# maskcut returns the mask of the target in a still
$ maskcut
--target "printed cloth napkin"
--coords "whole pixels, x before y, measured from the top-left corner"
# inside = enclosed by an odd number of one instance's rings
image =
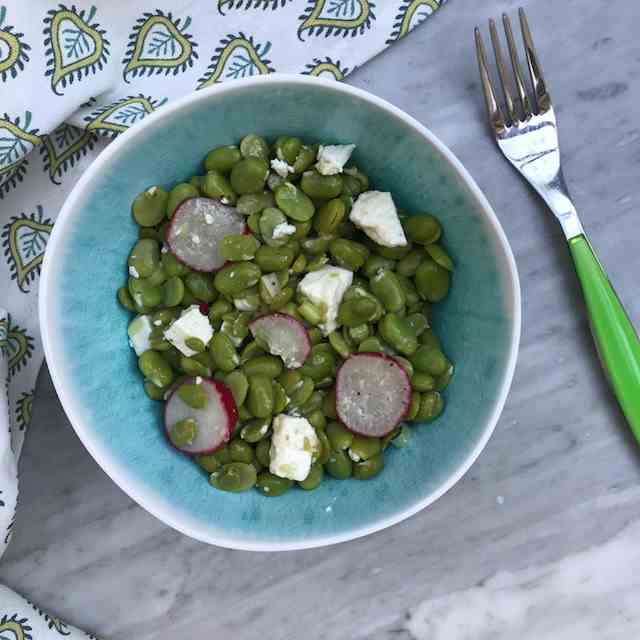
[[[18,492],[17,463],[30,419],[36,377],[43,358],[38,326],[37,293],[40,268],[49,235],[62,203],[84,169],[113,138],[171,100],[215,83],[278,71],[341,79],[431,16],[446,0],[233,0],[105,2],[64,4],[49,0],[0,0],[0,238],[3,254],[0,258],[0,557],[11,539]],[[64,635],[74,638],[92,637],[48,615],[6,587],[0,586],[0,637],[40,639]]]

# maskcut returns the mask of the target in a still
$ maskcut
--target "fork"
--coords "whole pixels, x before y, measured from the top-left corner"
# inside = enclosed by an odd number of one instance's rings
[[[502,153],[540,195],[562,226],[581,286],[596,347],[600,360],[618,401],[636,439],[640,443],[640,342],[634,328],[614,290],[585,233],[567,188],[562,171],[555,114],[534,46],[525,11],[520,7],[519,18],[532,91],[531,95],[524,81],[510,20],[507,14],[502,15],[517,97],[513,96],[495,21],[489,20],[490,31],[504,102],[499,104],[489,73],[482,36],[478,27],[474,30],[479,69],[490,126]]]

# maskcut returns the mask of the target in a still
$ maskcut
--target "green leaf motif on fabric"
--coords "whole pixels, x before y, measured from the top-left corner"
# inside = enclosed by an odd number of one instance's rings
[[[445,0],[404,0],[395,18],[392,32],[386,43],[388,45],[406,36],[410,31],[423,22],[436,11]]]
[[[191,18],[187,17],[183,23],[181,18],[174,19],[170,12],[166,14],[157,8],[155,15],[146,11],[138,20],[129,38],[129,42],[123,62],[124,66],[123,75],[125,82],[129,82],[132,77],[164,73],[168,76],[169,72],[175,75],[193,66],[194,60],[198,58],[196,50],[197,44],[186,31],[191,23]]]
[[[32,640],[32,636],[30,632],[33,628],[27,624],[28,622],[27,618],[19,618],[18,614],[14,614],[10,617],[4,614],[0,620],[0,640]],[[10,533],[6,535],[9,537]]]
[[[136,96],[129,96],[97,109],[83,119],[87,122],[87,130],[113,137],[125,131],[131,126],[135,124],[166,102],[168,98],[156,99],[140,94]]]
[[[242,32],[236,35],[230,34],[220,42],[203,77],[199,79],[198,89],[231,79],[237,79],[274,72],[271,61],[266,57],[271,48],[271,42],[268,41],[262,44],[255,43],[252,36],[246,37]]]
[[[24,34],[16,31],[13,26],[5,24],[6,14],[6,6],[0,6],[0,80],[3,82],[10,78],[15,78],[29,60],[29,56],[27,52],[32,48],[23,40]]]
[[[325,57],[324,59],[314,58],[312,62],[307,64],[302,74],[307,75],[337,80],[340,81],[346,76],[356,68],[349,68],[345,66],[338,60],[334,61],[329,57]]]
[[[16,281],[17,285],[22,292],[29,293],[30,285],[40,273],[44,253],[53,225],[53,220],[44,218],[42,206],[38,205],[36,211],[28,216],[24,213],[19,216],[13,216],[8,223],[4,225],[1,236],[4,253],[10,269],[11,279]]]
[[[48,70],[44,74],[51,77],[51,89],[58,95],[63,95],[60,89],[87,75],[103,68],[109,55],[109,42],[105,37],[105,32],[97,22],[92,22],[97,10],[94,6],[87,12],[73,6],[69,9],[61,3],[58,9],[50,10],[44,20],[45,27],[44,31]]]
[[[375,18],[373,11],[375,4],[368,0],[308,0],[307,10],[299,18],[302,23],[298,30],[298,39],[303,40],[303,34],[308,33],[309,35],[339,36],[345,37],[349,34],[353,37],[363,33],[370,28]]]
[[[13,187],[22,180],[28,165],[27,156],[31,150],[42,142],[37,129],[31,128],[32,113],[27,111],[23,119],[19,116],[12,120],[6,112],[0,120],[0,198]]]
[[[221,14],[224,15],[226,10],[246,10],[253,9],[270,10],[274,11],[280,8],[283,8],[293,0],[218,0],[218,9]]]
[[[16,422],[20,431],[24,431],[28,426],[31,420],[34,391],[33,389],[29,392],[23,392],[18,400],[16,404]]]
[[[44,143],[40,148],[45,170],[54,184],[61,184],[55,177],[59,177],[77,162],[81,157],[86,155],[87,151],[93,149],[97,137],[92,133],[67,124],[62,124],[49,135],[44,137]]]
[[[68,628],[67,624],[58,617],[50,615],[31,602],[27,601],[38,614],[45,619],[46,622],[49,629],[57,631],[59,635],[65,636],[69,636],[71,633]]]
[[[10,313],[7,318],[0,318],[0,351],[8,361],[9,380],[26,364],[33,354],[34,344],[33,338],[27,334],[26,330],[12,323]]]

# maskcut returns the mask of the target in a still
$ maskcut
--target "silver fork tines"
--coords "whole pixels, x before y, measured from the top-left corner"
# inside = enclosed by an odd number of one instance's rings
[[[519,9],[519,18],[532,92],[531,98],[522,72],[517,48],[509,17],[504,13],[502,18],[512,70],[511,79],[503,55],[495,20],[489,20],[489,27],[504,104],[500,104],[490,76],[483,40],[479,28],[475,28],[475,39],[481,82],[490,123],[498,145],[503,153],[544,199],[560,221],[568,238],[583,232],[574,207],[571,201],[562,175],[555,113],[548,93],[524,10]],[[510,87],[512,81],[515,86],[516,98]]]

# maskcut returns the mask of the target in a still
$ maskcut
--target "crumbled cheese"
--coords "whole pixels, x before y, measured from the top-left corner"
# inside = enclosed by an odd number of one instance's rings
[[[353,281],[353,273],[347,269],[331,266],[327,266],[315,271],[308,273],[299,284],[298,288],[314,305],[326,307],[324,322],[319,327],[326,336],[337,328],[336,321],[339,307],[344,294]]]
[[[195,384],[202,384],[202,377],[198,376],[196,376],[195,380]]]
[[[292,416],[284,414],[280,414],[274,418],[272,423],[273,433],[271,441],[270,458],[270,472],[280,477],[298,481],[304,480],[309,473],[313,459],[319,454],[320,442],[312,426],[306,418]]]
[[[230,200],[226,197],[220,197],[222,198],[220,200],[222,204],[228,205],[230,202]]]
[[[294,173],[294,169],[284,160],[278,159],[280,158],[276,158],[271,161],[271,168],[282,178],[286,179],[289,173]]]
[[[191,238],[194,244],[198,245],[199,243],[200,245],[200,238],[196,233],[192,234]]]
[[[153,321],[153,325],[156,326],[160,326],[162,325],[162,321],[159,319],[157,319]]]
[[[136,268],[133,266],[129,266],[129,270],[128,268],[129,273],[133,278],[137,279],[140,277],[138,272]]]
[[[197,352],[188,347],[185,342],[189,338],[194,337],[200,339],[206,346],[213,335],[213,330],[209,322],[208,317],[200,312],[198,305],[192,305],[187,309],[165,330],[164,334],[165,338],[187,357],[194,356]]]
[[[152,329],[152,325],[149,316],[145,315],[140,315],[133,319],[130,323],[128,327],[129,344],[134,349],[135,353],[139,356],[143,353],[151,348],[149,339]]]
[[[234,305],[237,310],[242,311],[251,311],[255,310],[254,303],[246,298],[236,297],[238,298],[234,298]]]
[[[318,157],[316,167],[319,173],[323,175],[333,175],[341,173],[345,165],[348,161],[356,145],[352,144],[346,145],[336,145],[320,146],[318,152]]]
[[[167,246],[163,244],[162,249],[161,247],[161,252],[162,254],[166,254],[169,251]]]
[[[275,226],[272,233],[272,239],[279,239],[290,236],[296,232],[296,227],[285,222],[284,222]]]
[[[407,241],[390,193],[386,192],[370,191],[361,194],[355,202],[350,214],[350,220],[361,229],[375,242],[381,246],[390,247],[407,246]]]
[[[148,195],[153,197],[156,193],[158,188],[156,187],[158,186],[151,186],[146,192]]]
[[[214,219],[212,215],[208,213],[205,213],[204,217],[206,224],[212,224],[214,221]]]

